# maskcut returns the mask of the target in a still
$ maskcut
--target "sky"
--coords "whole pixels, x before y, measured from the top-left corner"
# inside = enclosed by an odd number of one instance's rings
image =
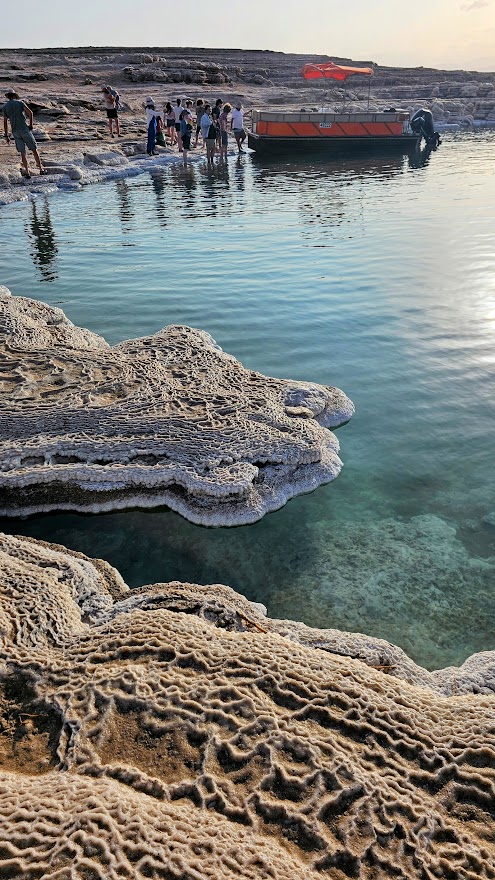
[[[185,0],[148,0],[142,7],[133,0],[80,0],[69,4],[64,0],[26,0],[6,5],[0,20],[0,48],[78,46],[177,46],[224,48],[261,49],[345,57],[394,66],[428,66],[449,69],[457,68],[495,72],[495,0],[362,0]]]

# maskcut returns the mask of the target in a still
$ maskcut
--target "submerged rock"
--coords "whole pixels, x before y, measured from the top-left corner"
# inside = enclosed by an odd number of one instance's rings
[[[494,741],[494,653],[471,659],[488,692],[441,695],[433,677],[411,684],[399,679],[392,665],[366,663],[317,646],[323,635],[290,622],[269,620],[257,607],[226,587],[162,583],[131,592],[111,565],[56,546],[0,534],[0,874],[10,877],[115,878],[130,877],[303,880],[325,876],[362,878],[493,877]],[[342,633],[341,649],[354,637]],[[316,640],[313,648],[301,644],[304,638]],[[379,653],[387,643],[374,642]]]
[[[341,468],[336,437],[326,429],[347,423],[355,410],[351,402],[339,389],[308,383],[269,378],[243,367],[235,358],[223,352],[207,333],[182,326],[169,326],[154,335],[110,347],[101,337],[72,325],[62,311],[31,299],[12,297],[5,287],[0,290],[0,324],[4,341],[3,393],[0,404],[0,515],[14,516],[58,509],[97,512],[133,506],[151,507],[165,504],[195,523],[221,526],[254,522],[292,497],[334,480]]]

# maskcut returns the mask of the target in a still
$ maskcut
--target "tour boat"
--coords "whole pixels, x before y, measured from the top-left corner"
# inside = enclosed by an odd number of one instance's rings
[[[316,149],[333,150],[346,150],[350,148],[398,148],[406,151],[413,148],[418,142],[418,135],[410,129],[408,111],[393,108],[379,112],[364,111],[360,112],[331,112],[323,108],[319,112],[302,110],[296,112],[253,110],[250,130],[248,134],[248,146],[259,153],[287,151],[304,151]],[[345,82],[349,76],[362,75],[370,77],[373,73],[372,68],[358,68],[346,67],[330,62],[322,65],[308,64],[303,68],[302,74],[305,79],[325,78]]]

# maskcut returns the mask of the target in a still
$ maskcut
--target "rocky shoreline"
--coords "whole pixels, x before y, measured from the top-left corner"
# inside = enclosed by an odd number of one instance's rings
[[[149,93],[160,106],[177,94],[214,100],[219,94],[231,103],[241,99],[247,111],[259,107],[298,109],[324,106],[330,109],[360,110],[368,106],[368,89],[351,79],[346,89],[326,81],[309,84],[300,77],[300,70],[305,62],[328,60],[327,56],[310,56],[258,51],[189,49],[117,49],[0,50],[0,88],[16,85],[35,113],[35,134],[49,173],[48,177],[25,180],[21,177],[14,148],[0,142],[0,205],[59,190],[75,190],[86,184],[120,176],[128,176],[179,158],[178,152],[159,147],[160,157],[150,160],[145,154],[144,99]],[[378,110],[391,105],[413,111],[424,105],[432,110],[437,127],[463,130],[483,126],[495,126],[495,74],[463,71],[444,71],[422,68],[392,68],[375,65],[370,94],[370,108]],[[101,101],[101,85],[109,82],[122,94],[122,138],[110,140]],[[338,62],[371,65],[368,59],[333,58]]]
[[[0,402],[0,516],[17,516],[53,510],[97,512],[135,507],[155,507],[165,504],[194,523],[212,526],[229,526],[251,523],[284,505],[288,499],[334,480],[341,470],[337,437],[329,430],[347,423],[355,410],[351,401],[338,389],[306,382],[272,379],[243,367],[235,358],[223,352],[207,333],[182,326],[168,326],[154,335],[110,347],[102,337],[72,325],[62,311],[35,300],[12,296],[6,288],[0,288],[0,325],[4,342],[2,349],[4,393]]]
[[[111,565],[55,545],[0,535],[1,642],[0,647],[0,864],[5,876],[13,878],[212,878],[369,878],[442,876],[492,878],[495,853],[491,829],[493,806],[495,652],[472,657],[462,668],[426,674],[388,643],[349,634],[319,631],[288,621],[269,620],[262,609],[222,585],[158,584],[131,591]]]

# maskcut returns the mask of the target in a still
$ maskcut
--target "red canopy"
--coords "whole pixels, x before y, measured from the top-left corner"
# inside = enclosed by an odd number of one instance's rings
[[[371,76],[373,72],[372,68],[357,68],[338,65],[331,61],[323,64],[306,64],[302,70],[302,76],[306,79],[318,79],[327,78],[345,82],[347,78],[353,75],[360,75]]]

